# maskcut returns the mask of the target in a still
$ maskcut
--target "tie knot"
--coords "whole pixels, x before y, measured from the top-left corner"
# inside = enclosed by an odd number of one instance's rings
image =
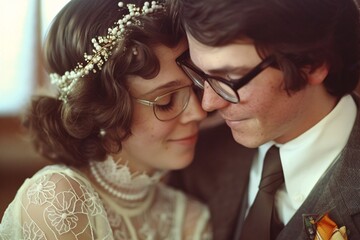
[[[263,169],[259,188],[260,190],[271,194],[275,194],[276,191],[284,181],[284,177],[280,158],[279,149],[278,147],[274,146],[272,146],[268,151],[265,156]]]

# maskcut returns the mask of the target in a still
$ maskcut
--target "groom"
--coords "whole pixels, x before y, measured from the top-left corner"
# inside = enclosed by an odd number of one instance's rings
[[[188,0],[174,0],[173,10],[187,33],[190,49],[177,59],[177,63],[203,92],[202,107],[209,112],[217,110],[227,124],[205,130],[200,138],[195,162],[185,170],[176,172],[171,176],[170,183],[194,195],[208,204],[211,211],[215,240],[274,239],[282,240],[313,239],[323,221],[329,219],[331,228],[323,234],[331,236],[332,231],[338,233],[339,229],[351,239],[360,239],[360,97],[353,92],[359,82],[360,36],[359,12],[356,3],[352,0]],[[279,177],[271,181],[279,184],[264,192],[263,183],[270,175]],[[267,174],[272,168],[276,173]]]

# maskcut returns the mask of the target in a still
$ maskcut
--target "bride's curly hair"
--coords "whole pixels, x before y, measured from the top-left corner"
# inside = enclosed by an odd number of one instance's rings
[[[166,11],[155,11],[154,13],[137,16],[141,23],[126,26],[127,32],[124,38],[113,51],[111,56],[99,72],[86,75],[79,80],[69,95],[66,104],[56,97],[42,96],[35,96],[23,123],[29,130],[36,148],[42,155],[54,162],[58,162],[77,166],[87,164],[89,160],[104,160],[108,153],[121,150],[121,142],[131,134],[132,115],[133,111],[131,98],[126,83],[126,75],[137,75],[147,79],[155,78],[159,71],[159,62],[152,49],[156,44],[163,44],[169,47],[174,47],[183,39],[184,35],[173,27],[171,18]],[[107,35],[108,28],[113,26],[125,13],[117,7],[116,0],[72,0],[61,10],[55,18],[46,40],[44,50],[44,55],[46,66],[49,72],[62,75],[67,71],[74,69],[79,62],[84,62],[84,53],[91,53],[92,47],[91,39],[97,36],[103,36]],[[130,2],[143,7],[144,1],[136,0]],[[134,56],[132,48],[136,46],[138,54]],[[106,132],[105,137],[99,134],[102,129]],[[116,148],[110,147],[110,143],[116,143]],[[124,1],[124,6],[129,2]]]

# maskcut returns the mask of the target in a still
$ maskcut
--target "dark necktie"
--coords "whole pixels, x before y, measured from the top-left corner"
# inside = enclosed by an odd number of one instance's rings
[[[274,204],[274,196],[277,190],[284,182],[284,178],[280,159],[279,150],[276,146],[272,146],[266,154],[258,193],[252,206],[250,209],[243,226],[240,240],[269,240],[275,239],[283,227],[283,224],[279,221]]]

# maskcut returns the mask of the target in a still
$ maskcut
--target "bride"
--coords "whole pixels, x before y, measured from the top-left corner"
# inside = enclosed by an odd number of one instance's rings
[[[38,96],[34,98],[24,121],[33,139],[36,149],[55,164],[47,166],[25,181],[18,191],[16,197],[8,207],[0,225],[0,239],[144,239],[211,239],[209,212],[204,205],[181,192],[162,184],[162,179],[168,171],[186,167],[192,161],[199,128],[199,122],[207,116],[201,108],[191,82],[174,61],[187,49],[184,37],[172,28],[171,18],[167,15],[166,4],[161,2],[147,2],[131,0],[117,4],[112,0],[72,0],[59,12],[50,29],[44,49],[46,62],[52,83],[56,85],[59,91],[58,97]]]

